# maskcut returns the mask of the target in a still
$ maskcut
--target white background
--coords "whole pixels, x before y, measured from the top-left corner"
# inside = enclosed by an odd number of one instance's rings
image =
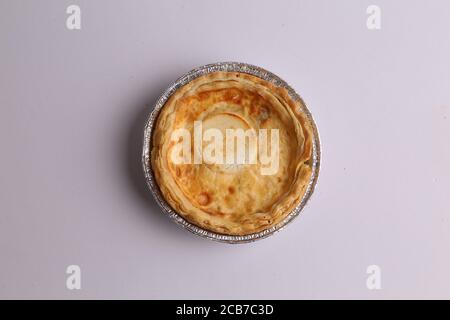
[[[14,1],[0,0],[0,298],[8,298],[336,298],[450,298],[450,58],[450,3],[446,1],[139,1]],[[323,159],[318,188],[306,209],[288,228],[271,238],[247,245],[220,244],[196,237],[179,228],[160,211],[147,190],[140,165],[142,128],[153,103],[169,83],[196,66],[219,61],[241,61],[264,67],[284,79],[302,95],[315,118],[321,134]],[[68,291],[65,286],[67,265],[78,264],[82,271],[82,290]],[[366,266],[378,264],[382,271],[382,290],[366,289]],[[81,30],[66,29],[66,7],[72,3],[81,6]],[[381,30],[366,29],[366,8],[372,3],[381,7]]]

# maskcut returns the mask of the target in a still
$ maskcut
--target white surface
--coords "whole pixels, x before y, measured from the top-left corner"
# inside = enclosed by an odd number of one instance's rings
[[[2,159],[0,173],[0,298],[433,298],[450,298],[450,122],[450,3],[446,1],[224,1],[4,1],[0,1],[0,142]],[[232,60],[246,62],[268,69],[283,78],[302,95],[318,123],[323,147],[323,162],[318,188],[307,208],[297,220],[276,236],[251,244],[234,246],[203,240],[180,229],[162,214],[147,191],[140,166],[141,138],[144,120],[156,99],[169,83],[194,67],[208,63]],[[366,29],[366,7],[372,3],[382,7],[382,30],[374,31]],[[82,290],[68,291],[65,286],[67,265],[78,264],[82,270]],[[65,25],[67,5],[78,4],[82,12],[82,30],[68,31]],[[366,289],[366,268],[373,263],[382,269],[382,290],[373,291]]]

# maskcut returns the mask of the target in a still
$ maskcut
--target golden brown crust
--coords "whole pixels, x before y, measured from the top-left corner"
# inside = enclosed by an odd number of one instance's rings
[[[156,180],[164,197],[174,210],[190,222],[210,231],[231,235],[246,235],[264,230],[282,221],[299,203],[310,179],[313,130],[308,117],[302,112],[300,102],[291,98],[286,89],[278,87],[267,81],[251,75],[235,72],[215,72],[197,78],[177,90],[166,103],[158,116],[153,135],[153,144],[151,152],[151,161]],[[220,115],[222,123],[228,116],[230,123],[236,123],[234,117],[238,118],[242,126],[255,129],[279,129],[279,170],[273,175],[261,175],[261,164],[246,164],[231,168],[207,163],[195,164],[174,164],[169,155],[174,145],[170,135],[176,129],[183,128],[192,133],[194,121],[202,120],[204,124],[209,120],[213,123],[216,115]]]

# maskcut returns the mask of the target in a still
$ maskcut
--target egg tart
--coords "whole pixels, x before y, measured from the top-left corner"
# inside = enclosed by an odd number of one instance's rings
[[[299,204],[307,189],[313,170],[314,125],[310,117],[304,112],[305,108],[301,99],[293,99],[286,88],[248,73],[231,71],[219,71],[203,74],[181,86],[172,93],[161,109],[154,124],[150,149],[150,160],[155,180],[164,199],[183,219],[200,228],[214,233],[233,236],[251,235],[268,229],[283,221]],[[241,141],[245,147],[244,161],[227,161],[227,151],[236,150],[238,138],[227,134],[231,132],[248,133]],[[214,139],[205,137],[207,130],[212,129]],[[215,145],[215,149],[211,149],[212,142],[217,142],[221,136],[225,140]],[[213,160],[205,156],[208,147]],[[269,158],[265,157],[261,150],[265,151]],[[213,157],[222,154],[223,158]],[[178,148],[184,142],[183,149]]]

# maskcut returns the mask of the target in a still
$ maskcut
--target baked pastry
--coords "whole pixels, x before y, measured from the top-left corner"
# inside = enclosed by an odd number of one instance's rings
[[[271,227],[280,222],[299,204],[306,190],[312,174],[312,153],[313,127],[307,115],[302,112],[301,101],[294,100],[285,89],[255,76],[244,73],[219,71],[200,76],[175,91],[160,111],[154,127],[151,149],[151,163],[156,181],[164,198],[172,208],[189,222],[212,232],[229,235],[246,235],[256,233]],[[228,133],[227,129],[241,129],[251,133],[244,141],[246,151],[243,162],[213,161],[201,158],[207,148],[218,136],[205,142],[205,131],[212,128],[226,136]],[[262,153],[250,151],[255,145],[250,138],[251,134],[256,134],[256,138],[263,138],[257,133],[266,130],[266,147],[260,143],[257,147],[276,157],[277,164],[272,172],[267,173],[268,162],[263,162]],[[180,148],[175,149],[179,142],[188,142],[188,152],[182,152],[181,158],[173,157],[179,153]],[[199,147],[196,138],[199,122],[202,126],[200,138],[202,142]],[[228,140],[220,146],[225,154],[228,150]],[[189,136],[177,134],[181,132],[190,134]],[[218,154],[218,148],[212,155]],[[274,136],[279,140],[273,140]]]

